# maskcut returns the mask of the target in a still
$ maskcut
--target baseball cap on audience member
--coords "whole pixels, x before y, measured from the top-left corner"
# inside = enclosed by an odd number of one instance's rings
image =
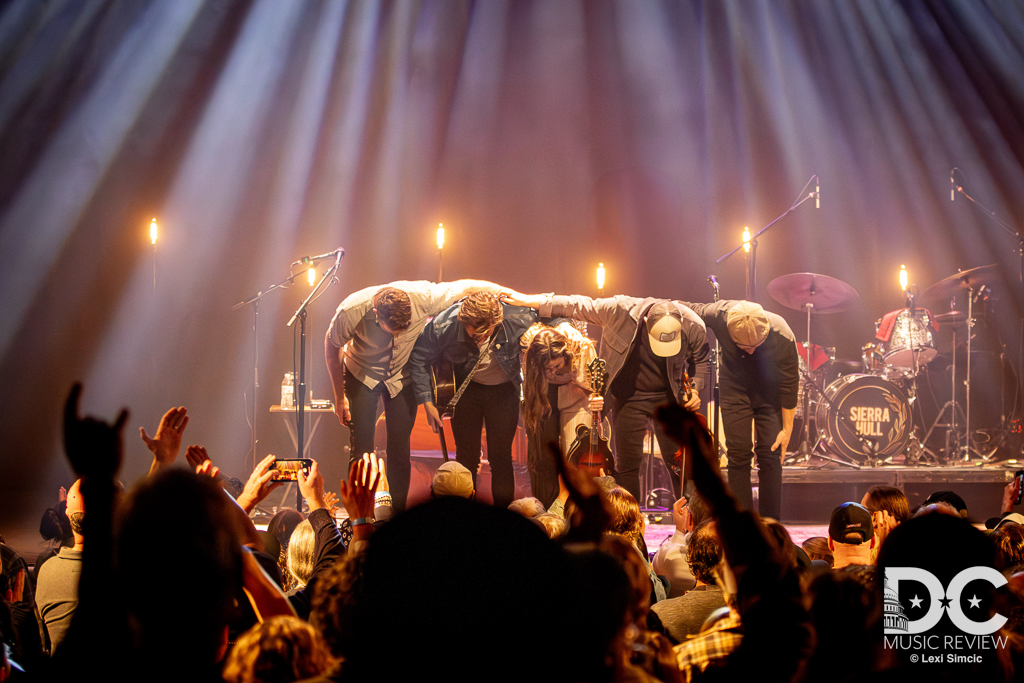
[[[986,520],[985,525],[987,529],[995,529],[1005,523],[1014,523],[1024,525],[1024,515],[1017,513],[1008,513],[1000,517],[993,517]]]
[[[726,317],[726,323],[731,338],[738,346],[747,347],[757,347],[767,339],[771,326],[763,308],[758,304],[747,301],[741,301],[729,308]]]
[[[939,502],[944,502],[949,504],[956,509],[961,518],[966,518],[968,514],[966,503],[959,495],[952,491],[937,491],[928,496],[922,505],[927,505]]]
[[[432,480],[431,487],[434,496],[456,496],[466,498],[472,498],[474,494],[474,486],[471,472],[466,467],[455,461],[449,461],[442,464],[437,470]]]
[[[855,502],[847,502],[834,509],[831,515],[828,530],[829,537],[835,542],[853,545],[859,545],[868,541],[874,537],[874,533],[871,514],[866,508]]]
[[[650,346],[655,355],[662,357],[669,357],[677,355],[681,348],[681,340],[682,332],[681,315],[675,305],[669,302],[662,302],[652,306],[645,317]]]

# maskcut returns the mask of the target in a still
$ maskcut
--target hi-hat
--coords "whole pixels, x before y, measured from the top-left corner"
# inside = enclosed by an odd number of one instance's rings
[[[777,302],[790,309],[801,311],[807,310],[807,305],[811,304],[811,313],[820,314],[839,312],[847,309],[859,299],[859,295],[853,287],[842,281],[828,276],[812,273],[792,273],[775,278],[767,285],[767,291]]]
[[[954,310],[942,314],[934,315],[932,319],[941,324],[961,324],[967,321],[967,315],[964,311]]]

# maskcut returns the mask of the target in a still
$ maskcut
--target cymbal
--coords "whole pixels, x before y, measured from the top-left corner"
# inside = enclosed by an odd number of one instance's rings
[[[991,264],[959,272],[943,279],[929,287],[921,297],[929,299],[939,299],[952,297],[960,290],[975,289],[981,286],[991,286],[999,280],[998,264]]]
[[[942,314],[934,315],[932,319],[941,324],[961,324],[965,322],[967,318],[967,314],[962,311],[954,310]]]
[[[838,312],[845,310],[859,299],[859,295],[853,287],[842,281],[828,276],[812,273],[792,273],[775,278],[768,284],[767,291],[777,302],[790,309],[801,311],[806,311],[807,304],[812,304],[811,313],[822,314]]]

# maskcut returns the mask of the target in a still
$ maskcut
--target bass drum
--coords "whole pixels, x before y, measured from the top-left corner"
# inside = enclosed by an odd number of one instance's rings
[[[902,453],[906,449],[913,427],[912,414],[907,396],[901,388],[886,380],[872,375],[852,374],[838,378],[825,389],[825,399],[817,406],[816,425],[828,450],[856,461],[864,461],[877,443],[877,456],[882,459]]]

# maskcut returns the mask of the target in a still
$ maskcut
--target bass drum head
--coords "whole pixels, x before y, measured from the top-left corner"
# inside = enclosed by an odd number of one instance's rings
[[[896,385],[879,377],[861,374],[842,376],[825,388],[825,399],[818,404],[815,423],[829,450],[856,461],[866,461],[866,454],[876,443],[878,456],[882,459],[902,453],[907,446],[913,427],[912,413],[905,393]]]

